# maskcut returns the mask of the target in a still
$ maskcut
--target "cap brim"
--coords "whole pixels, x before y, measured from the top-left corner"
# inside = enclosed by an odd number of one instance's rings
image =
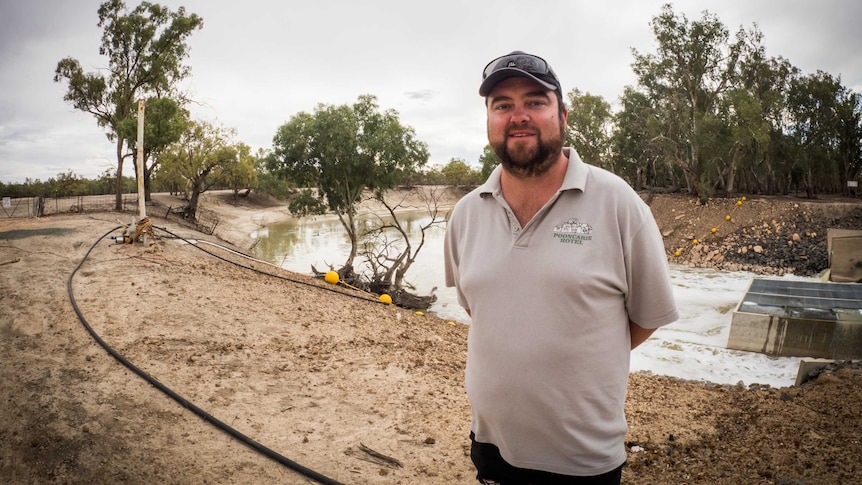
[[[515,68],[502,68],[495,71],[484,80],[480,86],[479,92],[480,96],[486,97],[497,83],[512,77],[526,77],[531,79],[543,86],[547,89],[555,91],[559,88],[555,85],[547,82],[523,70]]]

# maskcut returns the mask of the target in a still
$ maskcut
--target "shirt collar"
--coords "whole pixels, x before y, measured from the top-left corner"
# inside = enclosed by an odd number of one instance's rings
[[[559,191],[576,190],[585,191],[585,189],[589,168],[582,160],[574,148],[564,147],[562,150],[564,155],[568,158],[568,164],[565,176]],[[481,197],[487,194],[501,194],[500,178],[502,170],[502,166],[498,165],[493,171],[484,184],[479,187],[479,193]]]

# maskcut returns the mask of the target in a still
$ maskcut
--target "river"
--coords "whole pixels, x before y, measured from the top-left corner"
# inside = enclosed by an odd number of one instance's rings
[[[800,359],[787,357],[777,358],[758,353],[726,349],[732,314],[755,274],[691,268],[671,263],[671,277],[680,314],[679,321],[662,328],[632,353],[631,370],[646,370],[658,374],[725,384],[768,384],[776,387],[791,386],[795,381]],[[341,224],[336,218],[328,217],[292,219],[269,226],[252,234],[257,240],[254,250],[257,257],[295,272],[309,274],[313,265],[319,270],[341,267],[349,252],[349,241]],[[405,279],[415,287],[414,293],[422,295],[434,292],[438,299],[428,311],[444,319],[469,324],[469,317],[457,302],[454,289],[445,287],[443,276],[443,242],[445,228],[438,226],[427,229],[425,243]],[[414,241],[418,241],[420,227],[432,220],[426,212],[399,214]],[[371,224],[374,220],[371,215],[360,218],[361,224]],[[809,279],[786,275],[785,279]],[[359,272],[361,258],[357,258],[356,265]]]

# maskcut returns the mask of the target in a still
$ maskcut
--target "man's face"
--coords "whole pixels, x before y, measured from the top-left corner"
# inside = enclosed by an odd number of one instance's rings
[[[520,177],[538,176],[544,174],[559,158],[565,138],[566,112],[560,112],[557,96],[529,78],[523,77],[513,77],[498,83],[488,95],[487,100],[488,124],[487,128],[489,142],[504,168],[513,175]]]

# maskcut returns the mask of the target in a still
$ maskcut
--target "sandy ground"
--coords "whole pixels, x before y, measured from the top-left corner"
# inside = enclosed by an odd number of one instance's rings
[[[147,244],[124,245],[102,238],[118,225],[117,213],[100,213],[0,221],[0,418],[0,483],[315,483],[328,480],[349,484],[475,483],[468,453],[469,407],[462,385],[468,327],[386,305],[365,296],[258,262],[211,244],[190,244],[160,229],[193,240],[224,244],[223,238],[205,237],[173,222],[154,219],[156,237]],[[631,376],[627,407],[629,460],[623,483],[812,484],[862,483],[862,377],[857,369],[843,368],[796,389],[738,388],[637,373]],[[250,203],[234,206],[213,200],[209,202],[240,235],[285,215],[285,208]],[[267,456],[215,426],[217,420],[279,455]],[[139,371],[131,371],[98,343],[87,327]],[[140,376],[145,373],[180,396],[179,403]],[[297,466],[321,475],[316,481],[296,471]],[[237,248],[247,247],[241,236]]]

